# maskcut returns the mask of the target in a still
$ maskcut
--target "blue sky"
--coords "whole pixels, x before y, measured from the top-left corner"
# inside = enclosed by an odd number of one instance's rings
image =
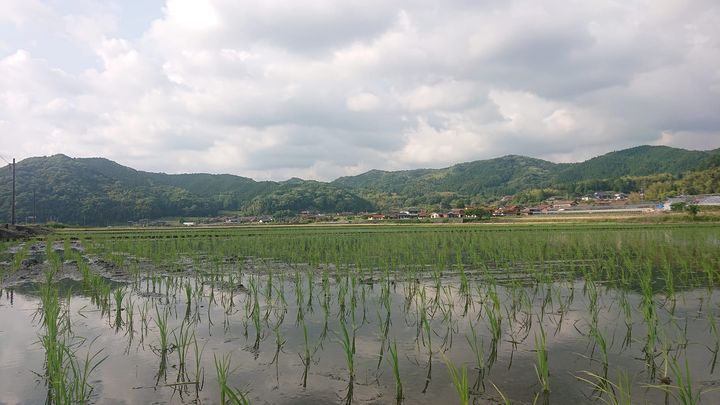
[[[10,158],[64,153],[76,157],[103,156],[136,168],[151,171],[231,173],[261,179],[311,178],[326,180],[375,168],[396,169],[440,166],[516,153],[556,161],[579,161],[605,152],[643,144],[659,144],[695,149],[720,148],[720,4],[711,0],[546,1],[394,0],[336,1],[332,0],[239,2],[230,0],[104,1],[83,0],[67,1],[5,0],[0,18],[0,154]]]

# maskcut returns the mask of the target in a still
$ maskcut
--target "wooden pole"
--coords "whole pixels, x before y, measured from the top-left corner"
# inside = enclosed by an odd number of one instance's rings
[[[15,209],[16,201],[16,188],[15,184],[16,174],[15,168],[16,164],[15,165],[15,160],[13,157],[12,170],[12,195],[11,218],[11,225],[15,225],[16,223],[16,213]]]

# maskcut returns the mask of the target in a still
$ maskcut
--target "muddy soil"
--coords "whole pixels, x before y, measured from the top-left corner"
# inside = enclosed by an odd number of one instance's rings
[[[7,253],[11,255],[17,254],[24,247],[24,243],[32,243],[28,249],[27,256],[16,271],[10,271],[10,262],[0,263],[0,269],[4,268],[5,275],[0,278],[0,289],[20,286],[25,284],[40,283],[45,281],[45,273],[50,264],[46,258],[46,242],[42,241],[25,242],[8,249]],[[85,253],[81,244],[76,240],[71,242],[70,247],[73,251],[81,253],[82,260],[86,262],[92,271],[104,278],[111,281],[124,283],[130,281],[130,274],[109,261]],[[82,275],[75,260],[66,260],[63,242],[54,242],[52,248],[62,260],[62,264],[53,281],[58,282],[62,280],[82,281]]]
[[[16,225],[2,224],[0,227],[0,240],[9,240],[26,239],[37,235],[41,235],[50,233],[50,230],[46,228],[35,226],[24,226]]]

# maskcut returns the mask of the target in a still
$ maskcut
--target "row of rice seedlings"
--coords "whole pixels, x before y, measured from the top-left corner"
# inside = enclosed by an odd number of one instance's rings
[[[271,241],[265,240],[260,240],[257,244],[253,245],[252,244],[244,243],[244,245],[252,245],[253,248],[258,247],[262,247],[264,251],[267,251],[269,247],[273,249],[277,247],[279,243],[268,243]],[[524,253],[530,252],[533,253],[532,249],[533,245],[532,243],[523,245],[523,249],[519,249],[525,256],[529,256]],[[354,259],[354,261],[362,266],[362,268],[369,268],[367,267],[373,268],[378,267],[371,264],[368,267],[368,263],[363,263],[368,260],[362,260],[361,257],[359,261]],[[518,258],[514,258],[510,261],[513,262],[527,260],[532,259],[532,257],[520,257]],[[541,261],[547,260],[544,256],[546,256],[547,248],[539,255]],[[294,253],[293,261],[297,262],[298,260],[302,261],[304,259],[301,257],[299,257],[298,253]],[[485,260],[486,258],[479,255],[473,255],[473,260]],[[462,250],[466,249],[472,251],[478,250],[476,248],[470,249],[469,246],[466,247],[465,245],[471,245],[469,244],[464,244],[463,242]],[[501,263],[506,259],[494,258],[493,261],[499,263]],[[337,257],[333,257],[339,259],[338,262],[343,262],[342,254],[338,254]],[[408,265],[406,264],[402,267],[408,268],[412,268],[416,264]],[[416,256],[424,257],[423,250],[419,250],[420,254]],[[585,253],[585,250],[575,249],[576,252],[581,253]],[[613,267],[604,266],[608,269],[617,268],[621,268],[618,266],[611,266]],[[507,249],[502,255],[507,255],[508,251],[512,252],[512,249]],[[420,262],[416,258],[414,261],[412,257],[410,257],[410,262]],[[397,245],[397,240],[393,240],[393,245]],[[286,248],[292,248],[292,245],[287,245]],[[350,259],[344,257],[345,261],[350,261]],[[297,250],[291,249],[291,252],[297,252]],[[418,243],[415,239],[412,243]],[[309,260],[312,261],[317,262],[320,260]],[[328,241],[323,239],[323,242],[328,242]],[[414,249],[414,251],[418,252],[418,249]],[[486,240],[482,243],[487,244]],[[577,244],[570,246],[579,246]],[[675,253],[669,250],[667,250],[671,253]],[[548,274],[546,273],[537,273],[540,274]],[[536,246],[538,242],[534,242]],[[344,253],[350,253],[352,252],[342,252]],[[475,265],[480,263],[472,263]],[[293,238],[296,239],[303,239],[301,238]],[[331,249],[325,249],[328,250],[333,250]],[[450,257],[447,255],[443,255],[445,256]],[[451,263],[452,261],[447,260]],[[381,260],[383,259],[379,258]],[[366,249],[361,249],[364,250]],[[275,256],[277,255],[272,255]],[[592,257],[594,256],[589,256]]]
[[[90,374],[108,357],[102,357],[102,350],[92,353],[92,342],[87,348],[86,355],[81,362],[77,357],[77,352],[85,341],[81,338],[73,338],[69,310],[69,296],[64,304],[60,299],[57,290],[54,285],[54,278],[61,264],[51,246],[47,251],[50,266],[45,273],[45,281],[40,288],[40,297],[42,322],[45,332],[41,337],[40,341],[45,351],[45,376],[47,380],[48,390],[47,402],[61,404],[86,402],[90,399],[93,389],[89,382]]]
[[[22,243],[13,255],[12,260],[10,264],[9,272],[12,273],[17,271],[21,268],[23,263],[28,256],[32,242],[29,241]],[[0,268],[0,282],[5,275],[1,272],[2,268]],[[5,251],[8,247],[3,247],[0,251]]]

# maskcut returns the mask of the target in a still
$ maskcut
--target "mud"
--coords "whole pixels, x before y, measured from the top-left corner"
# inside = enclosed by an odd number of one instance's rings
[[[11,262],[0,263],[0,289],[22,286],[28,284],[45,282],[46,271],[50,265],[45,254],[47,247],[44,241],[26,242],[10,247],[5,253],[11,256],[17,254],[25,247],[25,243],[32,243],[27,250],[27,257],[22,260],[19,268],[12,272]],[[123,283],[129,282],[131,278],[129,273],[112,263],[96,256],[84,254],[84,250],[79,241],[75,240],[70,243],[70,249],[81,254],[81,259],[87,263],[91,270],[106,280]],[[52,247],[53,251],[62,259],[62,263],[54,278],[55,283],[65,280],[82,281],[83,278],[76,260],[65,260],[65,249],[63,243],[55,242]]]
[[[3,224],[0,228],[0,240],[10,240],[25,239],[30,238],[34,236],[47,234],[51,232],[49,229],[41,227],[35,226],[26,226]]]

